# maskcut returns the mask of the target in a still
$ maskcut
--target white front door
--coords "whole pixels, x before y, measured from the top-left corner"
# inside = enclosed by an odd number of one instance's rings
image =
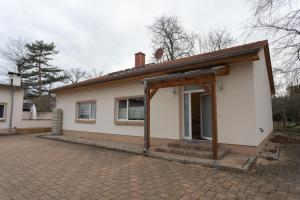
[[[201,138],[204,139],[211,140],[211,99],[209,95],[201,95],[200,102],[199,101],[200,106],[200,110],[199,110],[201,118],[200,122],[200,126]],[[205,91],[201,89],[199,90],[192,90],[184,91],[184,105],[183,103],[184,109],[184,139],[193,139],[192,136],[193,131],[192,128],[193,119],[192,118],[192,102],[191,104],[192,93],[202,93]]]
[[[184,138],[187,139],[191,139],[191,93],[189,92],[185,92],[184,95]]]
[[[213,139],[211,137],[212,130],[211,113],[211,96],[209,95],[202,95],[201,98],[201,134],[201,138],[209,140]]]

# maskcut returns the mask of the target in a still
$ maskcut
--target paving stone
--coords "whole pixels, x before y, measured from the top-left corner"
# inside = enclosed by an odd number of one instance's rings
[[[80,200],[117,199],[121,200],[130,199],[148,199],[152,200],[169,199],[286,199],[299,199],[300,193],[300,160],[299,155],[300,145],[285,145],[281,152],[278,161],[267,161],[259,160],[250,173],[241,173],[219,170],[207,167],[185,164],[104,149],[81,145],[19,135],[20,136],[6,136],[0,137],[0,199],[41,200],[59,200],[69,199]]]

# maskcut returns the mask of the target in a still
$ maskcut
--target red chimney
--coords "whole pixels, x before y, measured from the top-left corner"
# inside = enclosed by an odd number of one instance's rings
[[[141,52],[139,52],[135,54],[135,67],[138,67],[146,65],[145,64],[145,54]]]

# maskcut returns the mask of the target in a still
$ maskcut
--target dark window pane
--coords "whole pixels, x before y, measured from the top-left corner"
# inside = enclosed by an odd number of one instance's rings
[[[79,103],[78,104],[78,119],[96,119],[96,102],[81,102]]]
[[[129,120],[143,120],[144,118],[144,98],[131,98],[133,99],[129,99],[129,104],[128,113],[129,111],[128,116]]]
[[[127,108],[127,100],[119,100],[119,108]]]
[[[119,107],[118,112],[118,119],[127,119],[127,100],[119,100],[118,105],[119,106],[118,109]]]
[[[3,120],[4,116],[4,105],[2,103],[0,106],[0,118],[2,118]]]

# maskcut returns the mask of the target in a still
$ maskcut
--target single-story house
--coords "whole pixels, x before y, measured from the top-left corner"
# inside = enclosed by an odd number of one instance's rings
[[[34,120],[30,118],[31,113],[23,111],[24,94],[24,90],[21,84],[21,75],[17,73],[9,72],[8,77],[9,75],[9,83],[1,83],[0,86],[0,134],[28,133],[34,132],[38,132],[51,131],[52,119],[52,113],[43,113],[39,113],[39,116]],[[45,114],[47,114],[46,118]]]
[[[0,86],[0,133],[7,133],[11,131],[13,127],[16,127],[21,122],[22,118],[22,111],[23,101],[24,91],[22,87],[21,86],[21,79],[19,75],[20,74],[16,74],[12,73],[10,74],[9,75],[10,79],[8,79],[12,82],[5,84],[7,83],[1,83]]]
[[[51,92],[56,94],[57,105],[63,112],[62,133],[68,135],[73,135],[92,138],[101,135],[122,140],[130,140],[143,141],[145,152],[154,144],[178,140],[190,141],[199,140],[205,140],[212,145],[213,157],[217,158],[218,147],[230,148],[232,152],[251,154],[256,154],[273,130],[271,96],[275,93],[269,51],[268,40],[251,43],[165,62],[145,64],[145,54],[140,52],[135,54],[135,67],[107,74],[99,77],[53,89]]]

